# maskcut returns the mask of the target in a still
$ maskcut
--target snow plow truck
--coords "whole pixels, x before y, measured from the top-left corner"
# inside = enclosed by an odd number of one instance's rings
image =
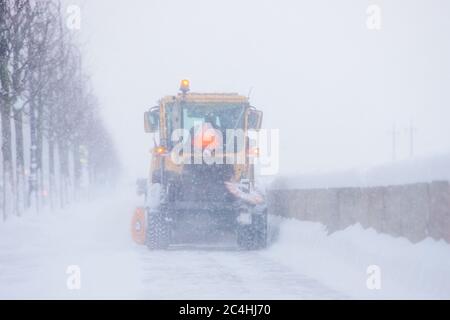
[[[151,250],[165,250],[174,245],[199,242],[208,244],[217,242],[225,238],[236,242],[238,247],[244,250],[256,250],[265,248],[267,241],[267,209],[264,197],[255,187],[255,161],[260,154],[256,139],[251,137],[261,129],[263,113],[250,105],[248,97],[232,93],[191,93],[189,80],[182,80],[179,94],[162,98],[157,106],[144,113],[144,122],[145,132],[153,134],[154,145],[149,178],[137,181],[138,194],[145,196],[144,205],[136,209],[131,226],[134,240],[138,243],[145,245]]]

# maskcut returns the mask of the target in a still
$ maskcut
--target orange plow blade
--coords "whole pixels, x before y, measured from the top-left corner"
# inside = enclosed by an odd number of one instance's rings
[[[145,244],[146,236],[146,224],[145,209],[143,208],[137,208],[134,213],[132,220],[131,227],[132,238],[137,244],[141,244],[141,245]]]

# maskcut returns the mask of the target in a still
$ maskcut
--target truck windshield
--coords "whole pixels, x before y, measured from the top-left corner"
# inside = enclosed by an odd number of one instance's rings
[[[201,124],[208,123],[214,128],[224,132],[228,129],[243,129],[244,125],[244,107],[240,105],[189,105],[183,106],[183,128],[189,130]]]

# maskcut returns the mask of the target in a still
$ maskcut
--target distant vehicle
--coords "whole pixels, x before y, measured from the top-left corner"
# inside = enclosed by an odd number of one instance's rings
[[[155,134],[155,146],[153,153],[149,178],[138,182],[138,194],[146,196],[146,202],[144,206],[137,209],[132,224],[133,237],[138,243],[145,244],[152,250],[166,249],[171,245],[194,239],[199,239],[209,243],[227,235],[235,236],[238,246],[246,250],[255,250],[265,248],[267,241],[267,209],[264,197],[255,189],[255,169],[254,160],[259,154],[258,145],[253,145],[248,133],[260,131],[263,113],[251,106],[247,97],[236,94],[210,94],[190,93],[190,85],[188,80],[183,80],[179,95],[163,97],[157,106],[145,113],[145,132]],[[159,142],[156,141],[159,133]]]

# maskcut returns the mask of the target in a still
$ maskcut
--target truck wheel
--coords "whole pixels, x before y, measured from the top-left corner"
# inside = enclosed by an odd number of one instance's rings
[[[267,244],[267,213],[261,214],[254,214],[252,217],[252,225],[243,225],[238,227],[238,231],[237,238],[238,246],[246,250],[257,250],[266,248]]]
[[[147,218],[148,223],[147,224],[146,243],[147,247],[151,250],[163,250],[167,249],[170,243],[169,231],[169,227],[164,215],[160,212],[149,212]]]

